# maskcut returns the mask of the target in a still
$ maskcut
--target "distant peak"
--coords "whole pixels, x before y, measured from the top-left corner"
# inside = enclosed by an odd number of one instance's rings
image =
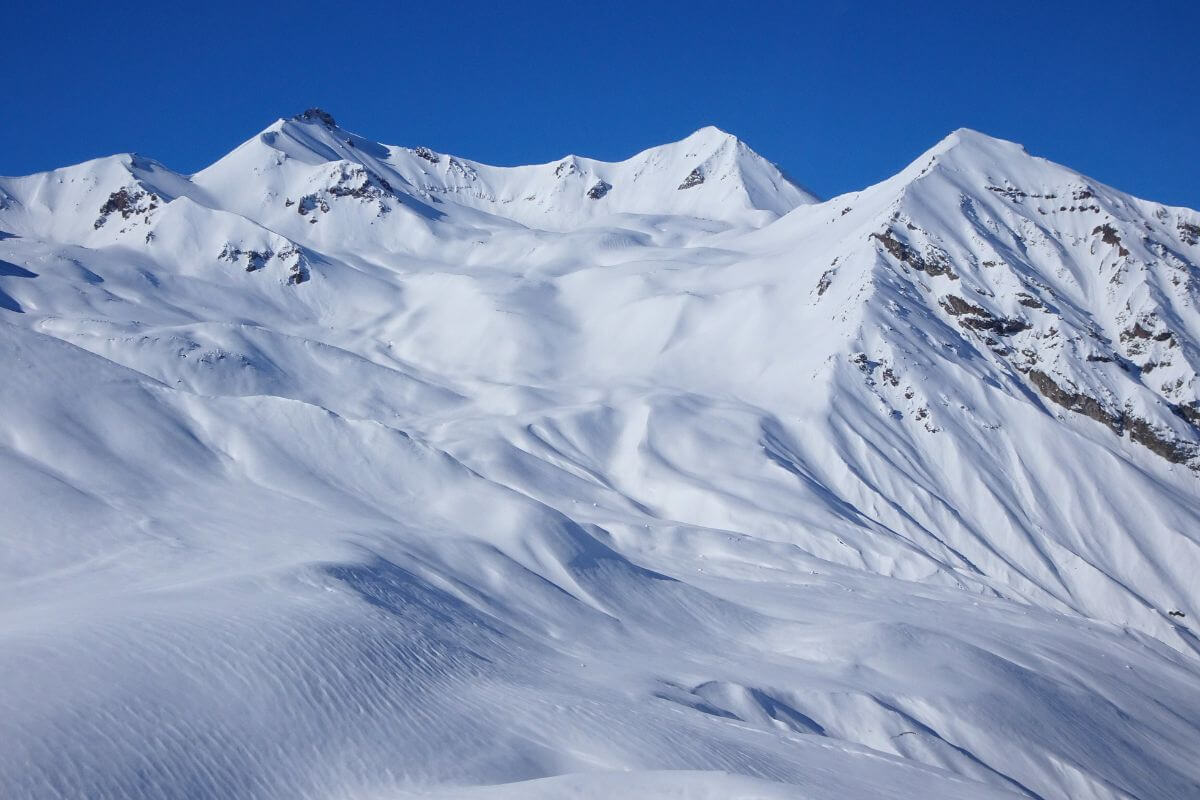
[[[963,126],[951,132],[918,157],[890,180],[906,184],[930,174],[935,168],[961,172],[982,173],[986,175],[1020,164],[1030,164],[1043,161],[1031,156],[1021,144],[992,136]]]
[[[953,131],[941,140],[930,152],[939,154],[958,149],[981,150],[990,153],[1026,153],[1024,146],[1018,143],[992,136],[970,128],[962,127]]]
[[[708,137],[735,138],[735,136],[713,125],[707,125],[697,129],[693,135],[698,136],[702,135]]]
[[[319,122],[331,127],[338,127],[334,118],[329,112],[317,107],[312,107],[294,116],[293,119],[297,121],[308,122]]]
[[[739,142],[740,140],[735,136],[714,126],[709,125],[700,128],[684,139],[687,142],[699,143],[700,142],[718,144],[722,144],[726,142]]]

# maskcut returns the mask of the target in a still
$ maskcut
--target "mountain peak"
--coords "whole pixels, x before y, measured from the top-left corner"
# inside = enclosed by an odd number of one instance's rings
[[[993,187],[1020,186],[1027,192],[1044,193],[1056,186],[1089,180],[1072,169],[1029,153],[1022,144],[963,127],[951,132],[894,176],[882,182],[880,186],[901,187],[906,193],[919,184],[924,192],[933,190],[932,184],[950,184],[958,191],[970,195]]]
[[[932,155],[940,155],[952,152],[959,153],[973,153],[988,159],[1002,159],[1029,155],[1024,146],[1019,143],[997,137],[966,127],[960,127],[949,134],[927,152]]]
[[[340,128],[329,112],[315,107],[277,121],[224,158],[192,177],[197,184],[227,197],[243,197],[247,175],[258,175],[263,189],[235,210],[268,224],[260,215],[264,196],[306,197],[328,191],[343,192],[343,185],[331,189],[330,162],[358,164],[372,176],[427,210],[436,206],[436,219],[469,208],[464,219],[479,211],[543,230],[571,229],[585,220],[624,214],[683,216],[756,228],[815,198],[734,136],[714,126],[704,126],[683,139],[645,150],[618,163],[571,155],[546,164],[499,167],[418,147],[385,145]],[[282,220],[270,220],[270,226],[297,222],[287,214]]]
[[[304,122],[318,122],[329,127],[337,127],[337,124],[333,116],[328,112],[318,107],[312,107],[293,116],[293,120]]]
[[[711,125],[707,125],[698,129],[683,139],[682,141],[695,144],[712,144],[718,146],[729,142],[738,143],[742,143],[738,137],[715,126]]]

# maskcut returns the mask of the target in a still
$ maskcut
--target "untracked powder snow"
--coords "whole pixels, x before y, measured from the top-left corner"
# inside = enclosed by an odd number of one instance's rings
[[[894,177],[860,191],[820,201],[735,137],[711,127],[614,164],[576,156],[514,169],[363,138],[316,109],[276,123],[193,176],[129,153],[0,183],[0,794],[7,798],[948,798],[1179,799],[1200,797],[1200,265],[1200,212],[1143,201],[973,130],[955,131]]]

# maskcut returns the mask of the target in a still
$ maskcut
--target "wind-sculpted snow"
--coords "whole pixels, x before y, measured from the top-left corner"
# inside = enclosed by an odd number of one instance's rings
[[[957,131],[891,180],[819,203],[736,139],[711,128],[615,165],[574,156],[535,167],[497,168],[426,149],[377,145],[314,110],[276,124],[193,177],[139,156],[118,156],[31,177],[0,179],[0,770],[0,794],[16,798],[473,798],[542,797],[1184,798],[1200,795],[1200,664],[1194,624],[1200,609],[1200,453],[1196,290],[1200,213],[1143,202],[979,133]]]

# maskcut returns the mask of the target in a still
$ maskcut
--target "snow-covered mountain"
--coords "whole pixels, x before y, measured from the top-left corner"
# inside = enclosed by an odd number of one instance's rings
[[[997,139],[960,129],[884,183],[820,202],[739,140],[712,127],[614,164],[574,156],[510,169],[362,138],[317,109],[277,122],[194,176],[132,154],[0,182],[0,576],[0,784],[6,797],[675,797],[1182,798],[1200,796],[1200,657],[1194,617],[1200,613],[1200,212],[1140,200]]]

